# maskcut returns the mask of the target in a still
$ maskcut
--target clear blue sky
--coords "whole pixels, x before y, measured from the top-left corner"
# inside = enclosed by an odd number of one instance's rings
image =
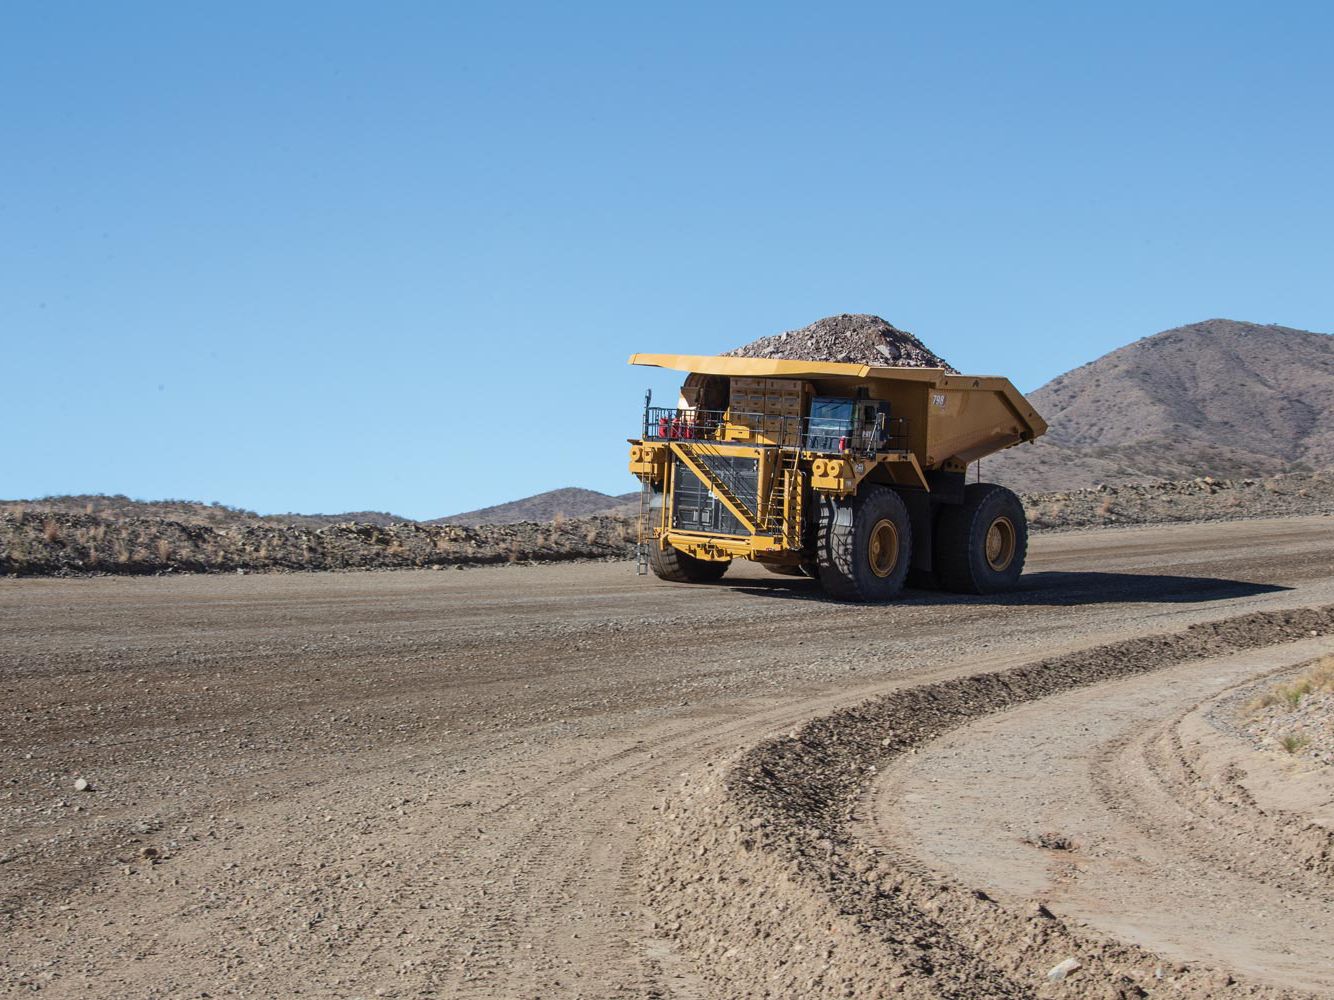
[[[624,439],[635,430],[644,387],[670,392],[675,379],[624,366],[632,350],[711,353],[839,311],[875,312],[920,336],[964,371],[1007,374],[1025,390],[1144,334],[1213,316],[1334,330],[1334,7],[1321,3],[780,4],[12,3],[0,11],[0,326],[8,432],[0,463],[0,498],[83,491],[214,500],[269,512],[380,509],[426,518],[566,485],[628,491]]]

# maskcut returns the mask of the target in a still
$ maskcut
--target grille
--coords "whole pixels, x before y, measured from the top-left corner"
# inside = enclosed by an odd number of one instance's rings
[[[745,535],[750,533],[714,494],[678,457],[675,461],[672,518],[673,527],[679,530],[732,535]],[[753,511],[757,503],[758,483],[758,460],[751,458],[700,454],[697,450],[692,457],[720,480],[743,506]]]

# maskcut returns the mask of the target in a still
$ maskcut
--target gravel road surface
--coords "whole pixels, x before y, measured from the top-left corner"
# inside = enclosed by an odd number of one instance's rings
[[[643,901],[640,840],[683,773],[707,773],[763,738],[876,693],[1249,612],[1334,603],[1334,519],[1319,517],[1073,533],[1035,537],[1023,589],[998,600],[916,592],[888,607],[853,607],[826,602],[809,582],[738,568],[718,587],[673,586],[638,577],[623,563],[420,572],[0,581],[0,992],[74,996],[710,997],[719,994],[708,968],[682,956]]]

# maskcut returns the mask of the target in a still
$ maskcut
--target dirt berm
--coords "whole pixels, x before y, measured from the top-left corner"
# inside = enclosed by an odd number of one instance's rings
[[[901,690],[815,720],[749,750],[705,778],[689,778],[662,804],[659,828],[647,836],[646,890],[664,925],[723,997],[917,997],[924,998],[1071,997],[1293,997],[1305,995],[1235,979],[1228,971],[1177,964],[1133,945],[1114,943],[1066,923],[1036,901],[1025,911],[1002,907],[985,893],[931,874],[892,851],[874,852],[852,836],[851,820],[879,765],[975,718],[1071,689],[1181,663],[1334,632],[1334,605],[1310,609],[1253,613],[1172,633],[1127,640],[1004,670]],[[1056,982],[1048,974],[1072,957],[1080,968]],[[1294,866],[1312,863],[1310,854],[1289,859]]]
[[[27,576],[68,576],[98,574],[138,575],[176,572],[299,571],[433,568],[448,569],[491,564],[628,558],[631,552],[634,523],[626,518],[601,517],[536,524],[464,526],[406,522],[390,525],[346,523],[316,528],[256,521],[220,527],[156,518],[114,517],[21,509],[0,514],[0,574]]]
[[[433,568],[443,569],[501,563],[555,562],[631,558],[637,526],[635,517],[608,516],[472,526],[404,522],[392,524],[344,523],[321,526],[291,524],[224,511],[229,520],[215,525],[163,516],[132,516],[123,512],[75,513],[39,500],[13,502],[0,516],[0,574],[24,576],[133,575],[181,572],[290,571]],[[1023,496],[1033,531],[1334,513],[1334,472],[1232,481],[1203,478],[1179,482],[1115,486]]]

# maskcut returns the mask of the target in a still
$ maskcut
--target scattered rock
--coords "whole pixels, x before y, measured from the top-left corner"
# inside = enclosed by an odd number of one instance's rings
[[[1061,982],[1068,976],[1082,967],[1080,962],[1076,959],[1072,957],[1066,959],[1051,969],[1047,974],[1048,980],[1052,982]]]
[[[91,790],[91,784],[86,778],[80,777],[74,781],[73,786],[75,790],[81,792]]]
[[[1052,831],[1046,831],[1027,839],[1027,843],[1045,850],[1060,851],[1072,851],[1077,847],[1076,842],[1070,837],[1064,834]]]

